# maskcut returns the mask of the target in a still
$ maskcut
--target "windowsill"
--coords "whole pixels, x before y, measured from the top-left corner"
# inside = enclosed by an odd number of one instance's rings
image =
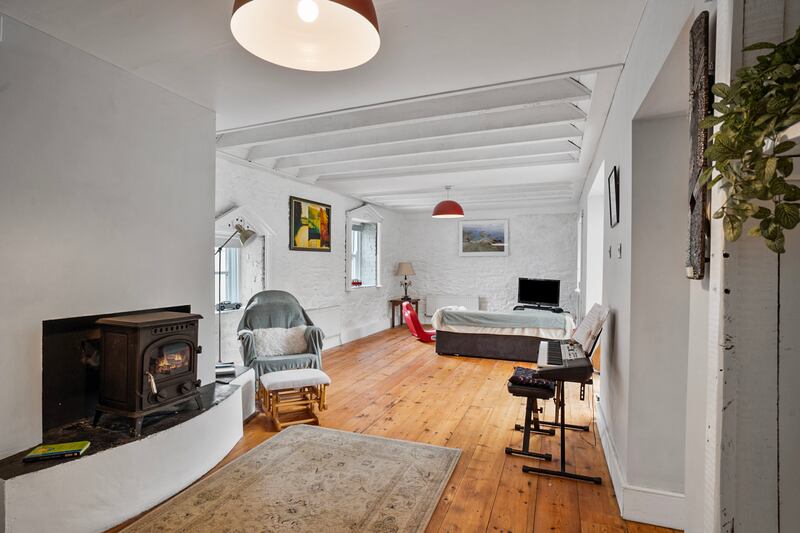
[[[214,311],[215,315],[218,314],[224,314],[222,315],[233,313],[240,312],[244,310],[244,305],[242,308],[236,309],[229,309],[221,311],[219,311],[215,309]]]
[[[350,291],[360,290],[365,289],[379,289],[383,286],[379,285],[374,285],[376,286],[351,286],[347,289]]]

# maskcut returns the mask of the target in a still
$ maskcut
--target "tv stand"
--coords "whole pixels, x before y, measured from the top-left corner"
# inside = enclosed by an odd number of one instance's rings
[[[559,307],[539,305],[523,304],[519,304],[513,307],[513,311],[528,309],[532,309],[547,310],[556,313],[564,313],[563,309]]]

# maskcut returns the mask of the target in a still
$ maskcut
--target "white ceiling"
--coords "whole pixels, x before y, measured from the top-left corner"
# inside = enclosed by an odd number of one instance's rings
[[[278,169],[282,173],[388,206],[410,209],[428,209],[445,183],[454,185],[453,197],[463,193],[465,205],[504,205],[512,199],[520,206],[534,200],[574,203],[586,173],[624,61],[646,0],[375,0],[383,43],[377,57],[362,67],[338,73],[310,73],[294,71],[266,63],[250,55],[235,43],[228,29],[232,0],[0,0],[0,11],[216,111],[222,149]],[[340,138],[356,140],[367,131],[374,136],[398,137],[384,145],[362,150],[364,142],[349,145]],[[592,92],[580,98],[565,90],[570,78],[580,81]],[[534,94],[542,81],[559,84],[540,104]],[[420,114],[401,125],[397,112],[411,109]],[[297,151],[298,139],[314,139],[313,150]],[[581,133],[575,137],[558,128],[572,123]],[[327,124],[328,132],[313,136],[308,128]],[[565,118],[570,107],[583,112],[585,117]],[[437,126],[454,135],[434,135]],[[346,127],[345,118],[356,120],[356,127]],[[581,149],[569,150],[570,141]]]

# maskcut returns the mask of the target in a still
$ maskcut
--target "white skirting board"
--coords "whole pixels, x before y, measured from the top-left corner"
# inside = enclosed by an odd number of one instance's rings
[[[685,522],[685,498],[684,494],[654,489],[628,484],[620,467],[614,443],[608,429],[601,405],[598,402],[597,417],[597,426],[620,510],[621,515],[624,519],[676,529],[683,529]]]
[[[341,344],[353,341],[388,329],[386,321],[381,320],[368,323],[356,328],[353,328],[342,331],[341,336]]]
[[[55,531],[62,533],[86,533],[106,530],[155,506],[190,485],[223,459],[243,435],[242,420],[242,395],[241,387],[217,405],[179,425],[131,443],[8,480],[0,488],[0,533],[21,533]]]

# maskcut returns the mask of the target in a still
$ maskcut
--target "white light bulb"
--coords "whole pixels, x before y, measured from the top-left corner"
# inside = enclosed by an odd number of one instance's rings
[[[319,7],[315,1],[316,0],[300,0],[297,5],[297,10],[299,18],[306,23],[312,23],[316,21],[319,15]]]

